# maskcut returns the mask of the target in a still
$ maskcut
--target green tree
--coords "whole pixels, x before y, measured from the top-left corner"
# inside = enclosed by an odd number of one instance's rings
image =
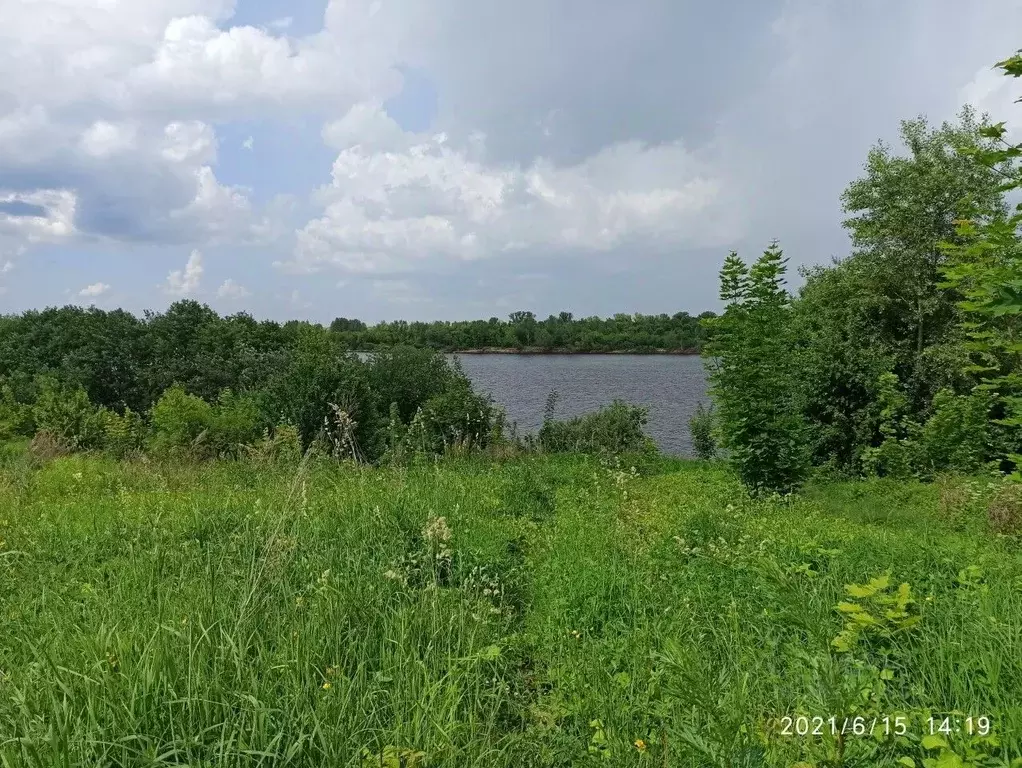
[[[721,444],[745,485],[753,492],[789,492],[796,489],[805,478],[809,467],[806,432],[795,394],[796,358],[791,354],[792,330],[790,297],[784,286],[786,259],[775,241],[750,269],[733,251],[727,258],[721,271],[721,299],[727,306],[722,317],[710,321],[714,333],[712,343],[707,350],[712,395],[717,409]]]
[[[940,346],[947,341],[956,323],[956,294],[941,286],[941,270],[947,259],[941,243],[961,240],[954,227],[966,198],[989,211],[1003,210],[1002,195],[997,172],[963,155],[961,148],[982,149],[986,144],[983,124],[968,107],[962,111],[956,124],[945,123],[933,130],[923,118],[901,122],[900,138],[908,153],[898,155],[882,141],[869,152],[863,177],[852,182],[841,197],[848,219],[844,222],[852,238],[857,269],[867,303],[864,307],[880,334],[880,340],[896,354],[896,373],[908,386],[917,410],[929,402],[936,391],[950,382],[943,378],[948,366],[933,364],[932,357],[945,358]]]
[[[948,285],[962,297],[958,306],[963,316],[962,326],[969,339],[967,346],[970,357],[965,369],[981,379],[980,388],[993,394],[996,420],[1008,449],[1006,469],[1015,468],[1015,477],[1019,478],[1017,467],[1022,464],[1020,433],[1022,425],[1022,235],[1022,202],[1010,211],[978,195],[972,195],[964,216],[956,221],[955,237],[949,238],[944,246],[950,258],[943,270]],[[981,146],[965,145],[960,148],[961,157],[979,172],[993,174],[1000,180],[999,193],[1012,193],[1022,189],[1022,172],[1017,161],[1022,155],[1022,145],[1007,142],[1005,123],[983,126],[981,133],[991,143]],[[1022,76],[1022,55],[1022,50],[995,65],[1006,75],[1017,78]]]

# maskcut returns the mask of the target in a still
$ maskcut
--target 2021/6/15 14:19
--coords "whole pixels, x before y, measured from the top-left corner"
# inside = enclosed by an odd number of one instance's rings
[[[826,734],[865,737],[876,735],[905,735],[909,730],[909,717],[902,715],[872,717],[802,716],[784,716],[778,720],[780,735],[798,737],[822,736]],[[929,735],[960,733],[971,735],[987,736],[992,730],[992,719],[987,716],[973,716],[961,717],[948,715],[943,717],[927,717],[925,733]]]

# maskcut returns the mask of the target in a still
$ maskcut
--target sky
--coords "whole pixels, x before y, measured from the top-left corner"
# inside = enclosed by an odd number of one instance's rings
[[[991,68],[1022,46],[1022,0],[857,0],[733,0],[729,3],[653,0],[0,0],[0,313],[68,304],[159,311],[180,298],[196,299],[225,314],[244,311],[260,318],[411,320],[489,318],[527,309],[542,317],[565,309],[579,316],[717,310],[717,272],[730,249],[752,260],[775,238],[789,257],[793,288],[798,266],[829,262],[848,253],[839,198],[877,140],[896,142],[900,120],[923,115],[935,123],[953,118],[966,103],[1010,125],[1022,125],[1021,85]]]

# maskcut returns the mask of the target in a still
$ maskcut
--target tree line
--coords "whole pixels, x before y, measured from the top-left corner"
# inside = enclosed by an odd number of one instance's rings
[[[457,362],[432,349],[400,344],[377,349],[369,356],[355,354],[344,336],[314,323],[259,321],[244,313],[224,317],[195,301],[178,301],[162,313],[147,313],[141,318],[124,311],[69,306],[0,317],[0,441],[33,436],[46,451],[104,450],[120,456],[146,451],[202,457],[237,456],[247,451],[299,455],[313,446],[334,455],[367,462],[495,448],[502,450],[595,450],[603,446],[645,447],[643,410],[619,403],[585,418],[553,425],[537,438],[518,436],[489,395],[477,393]]]
[[[626,352],[644,353],[667,352],[700,353],[705,343],[709,327],[702,321],[716,316],[708,310],[695,317],[684,311],[669,315],[617,314],[610,318],[591,317],[577,318],[568,311],[540,320],[531,311],[516,311],[505,322],[494,316],[487,320],[418,322],[394,321],[368,326],[360,320],[340,317],[331,322],[330,330],[339,336],[350,348],[365,351],[398,344],[404,344],[450,352],[487,349],[578,352],[583,353]]]
[[[707,321],[714,333],[707,350],[715,410],[698,414],[692,425],[703,455],[722,451],[753,490],[786,492],[797,488],[815,472],[929,478],[944,471],[1017,473],[1022,457],[1022,262],[1021,146],[1007,142],[1005,126],[965,109],[955,121],[932,128],[923,117],[901,123],[901,152],[881,142],[869,153],[862,177],[852,182],[841,196],[853,252],[833,264],[803,270],[804,285],[793,294],[785,287],[787,259],[776,242],[751,264],[732,252],[720,272],[720,298],[727,307],[720,317]],[[1022,55],[998,63],[1006,76],[1022,76]]]

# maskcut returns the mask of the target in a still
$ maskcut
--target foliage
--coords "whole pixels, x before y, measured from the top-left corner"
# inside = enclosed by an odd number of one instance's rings
[[[353,436],[366,458],[373,461],[382,450],[382,438],[378,431],[383,426],[365,365],[355,357],[339,354],[330,340],[320,335],[310,335],[300,340],[289,353],[286,362],[274,373],[260,393],[263,413],[274,422],[286,421],[295,425],[301,434],[303,446],[309,446],[321,434],[325,422],[332,413],[330,403],[336,404],[350,416],[357,426]]]
[[[695,453],[698,458],[708,460],[715,458],[717,453],[715,430],[715,416],[712,404],[709,409],[703,407],[702,403],[699,403],[695,412],[689,421],[689,427]]]
[[[992,400],[988,392],[981,390],[965,395],[957,395],[948,389],[942,389],[935,395],[932,406],[932,414],[923,426],[920,438],[926,464],[926,469],[930,474],[951,470],[969,473],[979,471],[992,452],[991,447],[992,438],[990,419]]]
[[[844,629],[832,640],[832,645],[837,652],[851,652],[863,641],[875,640],[882,644],[888,644],[900,634],[917,625],[921,619],[917,603],[913,597],[910,585],[904,582],[896,588],[890,583],[890,574],[886,573],[863,585],[853,584],[846,585],[847,599],[837,604],[836,609],[844,619]]]
[[[32,408],[30,404],[19,401],[11,384],[5,381],[0,381],[0,441],[5,441],[20,436],[31,435],[34,431]]]
[[[102,443],[105,450],[115,458],[123,458],[143,449],[147,431],[147,426],[142,416],[126,407],[122,414],[106,409],[101,411],[103,434]]]
[[[1004,208],[996,172],[973,162],[960,152],[961,147],[984,148],[988,143],[983,136],[985,127],[968,107],[962,111],[956,124],[946,123],[932,130],[923,118],[901,122],[901,139],[909,154],[897,156],[882,141],[869,154],[864,177],[852,182],[841,197],[845,212],[850,215],[845,224],[851,236],[865,290],[862,299],[882,342],[896,358],[894,371],[905,384],[915,413],[925,406],[937,388],[948,384],[922,370],[925,349],[946,340],[956,325],[955,294],[941,285],[941,270],[947,259],[941,244],[957,238],[954,221],[959,218],[964,198],[995,211]]]
[[[239,395],[228,389],[220,393],[215,405],[205,441],[214,456],[239,456],[243,446],[255,440],[263,433],[263,417],[255,396],[245,394]]]
[[[204,443],[214,419],[214,407],[198,396],[189,394],[180,386],[173,386],[166,391],[153,408],[151,413],[152,431],[152,448],[159,453],[168,453],[186,451],[193,451],[197,454],[206,454],[209,443]]]
[[[493,316],[487,320],[449,322],[385,322],[369,327],[359,321],[337,318],[329,329],[351,349],[370,350],[400,346],[410,346],[451,352],[492,349],[533,351],[602,352],[620,351],[637,352],[674,351],[699,352],[706,340],[706,331],[699,321],[714,316],[714,312],[705,312],[695,317],[684,311],[669,315],[618,314],[610,318],[576,318],[568,311],[539,320],[531,311],[513,312],[505,322]],[[403,411],[404,419],[412,417]]]
[[[369,383],[377,399],[378,406],[381,411],[396,403],[398,410],[398,417],[401,422],[408,423],[419,408],[432,398],[442,393],[459,378],[459,386],[465,382],[464,374],[451,367],[442,355],[430,349],[401,345],[374,352],[369,365]]]
[[[956,221],[955,238],[949,238],[944,247],[951,256],[943,271],[949,288],[953,288],[961,297],[958,307],[963,315],[962,327],[968,336],[967,349],[971,357],[965,369],[981,379],[980,387],[994,394],[997,424],[1009,428],[1016,436],[1022,423],[1022,246],[1022,203],[1016,204],[1011,212],[975,194],[967,199],[968,207]],[[960,155],[974,167],[999,178],[1001,194],[1022,190],[1022,171],[1016,161],[1022,156],[1022,145],[1007,142],[1004,122],[982,127],[982,134],[990,143],[980,147],[967,145],[960,148]],[[997,64],[1007,76],[1022,77],[1021,53]],[[1016,438],[1006,457],[1009,467],[1022,464],[1021,448]]]
[[[89,449],[99,447],[103,440],[103,418],[100,412],[90,401],[88,395],[81,386],[75,387],[64,385],[52,379],[42,381],[40,393],[33,407],[32,420],[37,430],[50,433],[71,449]]]
[[[790,354],[793,338],[789,295],[783,286],[786,260],[775,242],[764,253],[750,270],[734,251],[726,260],[721,272],[721,299],[727,304],[724,314],[713,322],[713,342],[707,349],[712,394],[717,410],[721,444],[745,484],[753,492],[790,492],[802,483],[810,468],[808,438],[796,396],[796,359]]]
[[[923,455],[919,439],[921,429],[918,423],[911,418],[909,410],[909,399],[903,390],[896,374],[888,372],[881,375],[877,382],[875,400],[880,409],[879,428],[881,440],[879,446],[871,446],[863,449],[862,464],[867,473],[879,476],[887,476],[904,479],[915,475],[920,467]]]
[[[616,454],[631,451],[639,451],[649,448],[649,443],[643,431],[648,419],[648,410],[642,407],[630,405],[621,401],[615,402],[589,414],[561,421],[548,418],[541,427],[538,437],[542,450],[549,453],[568,452]]]
[[[176,764],[212,767],[284,765],[303,768],[417,761],[422,768],[553,766],[898,766],[943,758],[945,764],[1008,766],[1022,751],[1022,657],[1016,654],[1022,551],[989,533],[982,503],[952,525],[940,513],[937,486],[888,480],[815,485],[787,500],[751,499],[725,464],[670,462],[654,475],[635,474],[580,455],[541,455],[496,463],[468,459],[395,468],[351,469],[323,461],[287,466],[243,461],[122,463],[94,454],[68,456],[35,466],[6,461],[0,469],[0,573],[5,627],[0,636],[0,764],[31,767]],[[784,716],[831,718],[857,730],[849,734],[781,735]],[[990,734],[931,733],[928,721],[953,714],[989,717]],[[831,645],[859,613],[873,617],[847,651]],[[904,735],[884,731],[884,718],[906,724]],[[862,610],[834,611],[844,601]],[[890,571],[886,586],[870,581]]]

